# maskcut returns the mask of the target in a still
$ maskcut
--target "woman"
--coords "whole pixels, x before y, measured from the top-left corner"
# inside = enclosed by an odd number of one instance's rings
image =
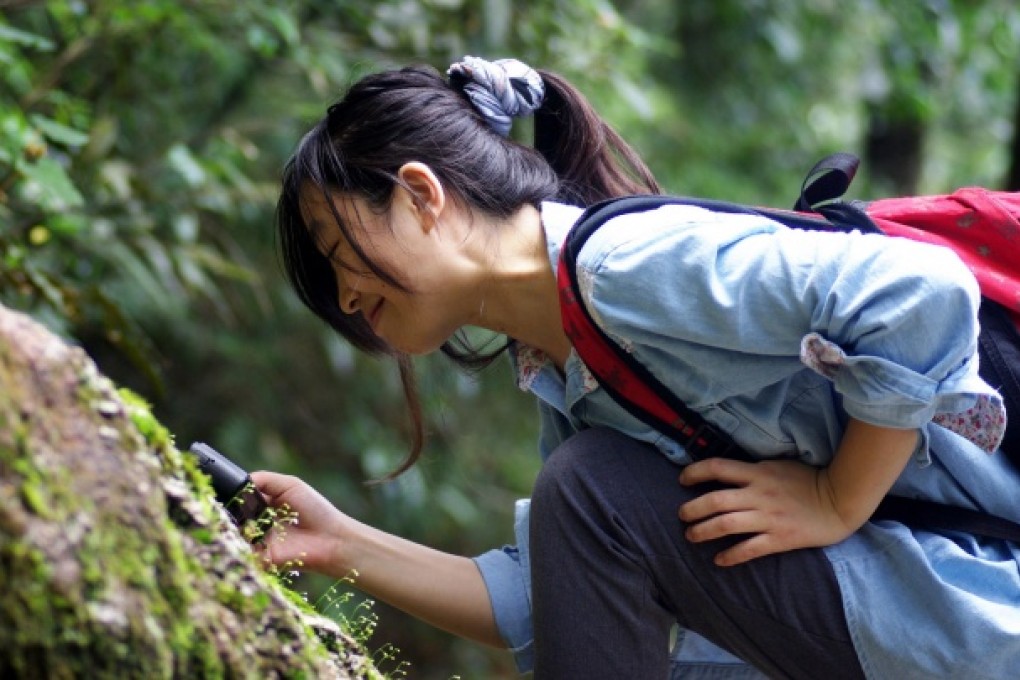
[[[763,461],[691,460],[681,446],[639,423],[596,386],[562,330],[554,273],[560,245],[584,206],[613,196],[660,191],[649,170],[566,80],[510,60],[492,63],[469,57],[451,67],[448,82],[427,68],[370,75],[355,85],[302,141],[285,174],[278,219],[286,267],[301,301],[359,348],[399,358],[413,414],[417,412],[406,356],[442,350],[464,364],[487,361],[454,337],[470,324],[506,334],[519,385],[539,397],[543,467],[530,502],[517,504],[517,545],[467,560],[393,537],[349,518],[296,478],[261,472],[252,477],[273,504],[287,503],[301,515],[301,525],[268,549],[277,564],[300,556],[306,568],[339,577],[355,570],[362,590],[448,631],[513,651],[519,668],[542,677],[664,677],[669,673],[668,642],[673,622],[682,629],[676,671],[747,677],[746,665],[717,665],[725,650],[774,677],[1005,677],[1020,666],[1020,546],[956,533],[943,535],[867,519],[886,492],[928,498],[1020,519],[1012,499],[1020,479],[994,451],[1005,426],[1001,399],[976,373],[977,289],[972,276],[949,251],[881,236],[791,231],[766,219],[673,206],[613,219],[589,239],[577,258],[583,301],[604,329],[699,413]],[[511,117],[535,113],[534,149],[508,139]],[[958,433],[932,423],[956,422]],[[414,463],[420,441],[401,470]]]

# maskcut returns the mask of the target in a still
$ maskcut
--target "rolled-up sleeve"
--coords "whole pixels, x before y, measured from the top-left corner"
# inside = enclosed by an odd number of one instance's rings
[[[515,508],[515,534],[521,549],[515,546],[505,546],[501,549],[494,549],[474,558],[487,588],[497,627],[509,650],[513,655],[518,671],[524,673],[533,669],[534,659],[530,588],[530,569],[527,550],[530,500],[519,500]]]
[[[516,502],[514,516],[514,532],[516,544],[492,550],[474,558],[487,589],[496,624],[500,634],[513,656],[518,670],[522,673],[532,670],[534,662],[529,545],[530,499],[521,499]],[[538,396],[537,407],[539,422],[538,453],[543,461],[564,441],[577,432],[560,410],[563,406],[562,381],[556,374],[555,369],[551,365],[542,370],[550,374],[538,376],[529,388]],[[517,366],[511,354],[511,359],[516,373]]]

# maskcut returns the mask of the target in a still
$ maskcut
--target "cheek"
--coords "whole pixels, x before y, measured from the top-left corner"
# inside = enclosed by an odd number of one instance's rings
[[[386,336],[389,343],[401,351],[416,355],[427,354],[438,350],[464,323],[455,316],[440,297],[423,296],[410,296],[391,300],[394,312],[379,330]]]

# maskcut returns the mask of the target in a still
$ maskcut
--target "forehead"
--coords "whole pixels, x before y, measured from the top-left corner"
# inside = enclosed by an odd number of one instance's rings
[[[376,217],[375,212],[371,210],[366,200],[358,196],[332,192],[327,196],[321,187],[312,184],[308,184],[303,187],[299,196],[299,205],[302,218],[314,239],[319,240],[339,230],[344,233],[355,231],[369,231],[370,224]],[[342,224],[337,223],[338,217]]]
[[[302,218],[314,240],[320,240],[323,235],[333,232],[339,227],[331,205],[335,207],[337,213],[342,220],[347,220],[344,210],[345,201],[332,194],[327,198],[322,189],[312,184],[307,184],[302,189],[299,195],[299,206]]]

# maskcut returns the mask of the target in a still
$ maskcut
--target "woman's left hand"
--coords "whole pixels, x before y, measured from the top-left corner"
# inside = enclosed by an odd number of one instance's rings
[[[844,520],[837,511],[826,470],[790,460],[747,463],[718,457],[689,464],[680,475],[680,483],[686,485],[717,482],[734,487],[708,492],[682,505],[679,510],[679,518],[689,524],[685,534],[691,542],[703,542],[727,536],[747,534],[748,538],[719,553],[714,561],[720,566],[733,566],[758,557],[799,548],[818,547],[838,543],[859,528]]]

